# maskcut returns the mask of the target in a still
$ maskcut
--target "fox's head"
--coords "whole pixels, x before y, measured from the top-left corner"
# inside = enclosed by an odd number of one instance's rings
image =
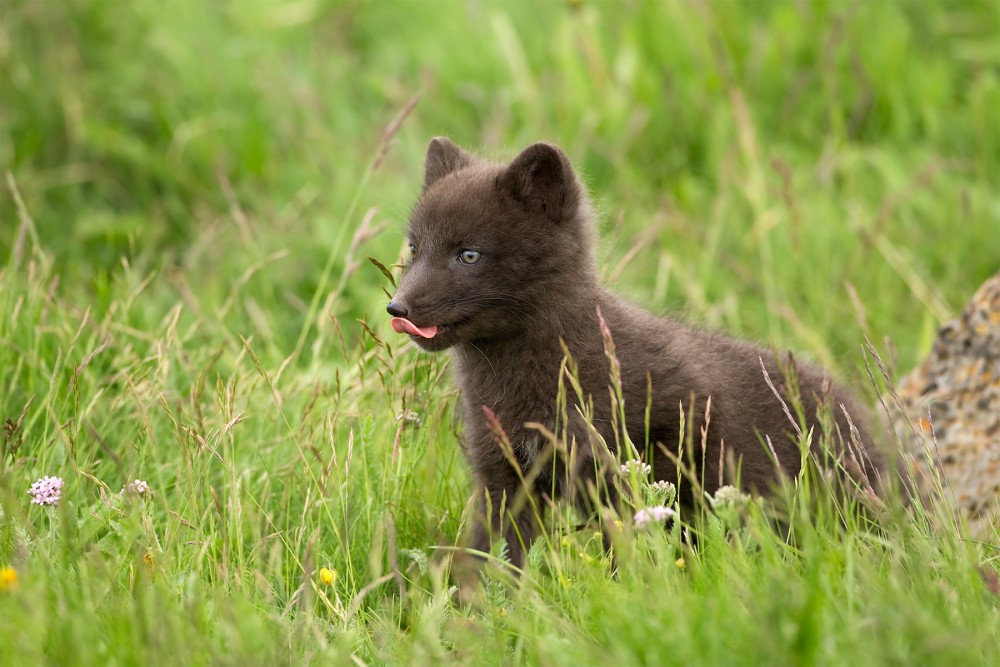
[[[537,143],[528,147],[506,166],[484,161],[466,152],[444,137],[433,138],[426,153],[423,192],[410,217],[408,236],[411,257],[395,295],[387,307],[395,332],[406,333],[425,350],[441,350],[463,342],[510,338],[550,320],[569,295],[590,287],[596,281],[593,254],[593,223],[585,192],[563,151],[551,144]]]

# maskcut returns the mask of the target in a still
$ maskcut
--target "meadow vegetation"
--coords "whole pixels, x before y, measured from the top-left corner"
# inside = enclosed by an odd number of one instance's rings
[[[890,501],[879,528],[848,514],[808,474],[780,494],[793,534],[786,539],[756,502],[692,522],[693,548],[679,530],[626,530],[611,563],[593,529],[578,530],[561,510],[519,579],[493,562],[478,605],[462,606],[451,593],[446,557],[465,521],[469,490],[446,355],[422,355],[390,331],[383,309],[393,286],[367,255],[391,267],[403,257],[405,218],[420,189],[424,146],[436,134],[505,159],[536,139],[560,143],[584,175],[599,209],[605,281],[651,309],[791,350],[830,367],[874,403],[887,389],[865,336],[895,378],[926,354],[935,331],[1000,264],[1000,6],[992,2],[337,2],[133,2],[4,0],[0,6],[0,499],[0,664],[519,664],[841,665],[990,664],[1000,647],[1000,534],[974,537],[943,505],[907,515]],[[33,504],[28,487],[46,475],[64,479],[56,504]]]

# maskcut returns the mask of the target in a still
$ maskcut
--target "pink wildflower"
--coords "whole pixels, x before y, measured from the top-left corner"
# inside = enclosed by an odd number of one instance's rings
[[[137,479],[127,483],[122,489],[121,493],[126,493],[141,496],[146,495],[149,491],[149,485],[143,480]]]
[[[674,510],[670,508],[662,506],[655,506],[649,508],[639,509],[634,516],[634,525],[638,528],[643,528],[652,523],[662,523],[670,517],[674,515]]]
[[[46,476],[33,483],[27,492],[33,496],[32,503],[42,505],[56,505],[59,501],[61,497],[61,492],[64,482],[63,478],[52,476]]]

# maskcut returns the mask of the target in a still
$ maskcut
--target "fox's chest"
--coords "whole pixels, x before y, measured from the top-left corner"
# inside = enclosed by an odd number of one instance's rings
[[[557,381],[546,382],[540,373],[531,379],[499,373],[477,378],[474,374],[462,373],[461,368],[457,378],[461,388],[464,407],[464,443],[467,454],[474,468],[486,474],[491,467],[508,465],[510,456],[517,460],[523,470],[531,469],[547,442],[541,430],[527,424],[540,425],[551,432],[557,428]]]
[[[466,433],[474,441],[491,441],[503,436],[517,449],[532,451],[537,450],[540,431],[536,426],[527,426],[539,424],[552,432],[556,427],[556,399],[554,395],[548,400],[538,396],[536,400],[529,400],[524,394],[500,394],[497,400],[484,400],[481,394],[463,391]]]

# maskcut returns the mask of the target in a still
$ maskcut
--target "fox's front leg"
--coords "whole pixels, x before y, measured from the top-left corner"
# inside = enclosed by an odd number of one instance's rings
[[[620,524],[615,521],[623,515],[624,508],[621,491],[628,493],[627,482],[620,476],[620,464],[616,455],[605,443],[614,441],[609,434],[600,434],[580,413],[571,414],[565,436],[565,474],[562,495],[572,503],[587,520],[585,525],[598,524],[601,529],[603,545],[606,553],[611,553],[614,533],[618,532]]]
[[[538,497],[529,489],[525,489],[520,479],[513,472],[484,481],[477,490],[474,504],[476,509],[470,547],[475,552],[488,553],[495,542],[502,537],[505,542],[508,560],[517,568],[523,568],[526,554],[540,529],[539,520],[541,509],[538,505]]]
[[[517,500],[519,486],[505,486],[480,484],[469,503],[475,508],[466,550],[456,553],[452,562],[454,580],[458,587],[458,600],[464,604],[477,604],[482,602],[480,580],[481,568],[495,541],[502,537],[506,545],[506,553],[512,565],[519,569],[524,567],[526,554],[539,530],[536,514],[528,502],[518,512],[509,499]]]

